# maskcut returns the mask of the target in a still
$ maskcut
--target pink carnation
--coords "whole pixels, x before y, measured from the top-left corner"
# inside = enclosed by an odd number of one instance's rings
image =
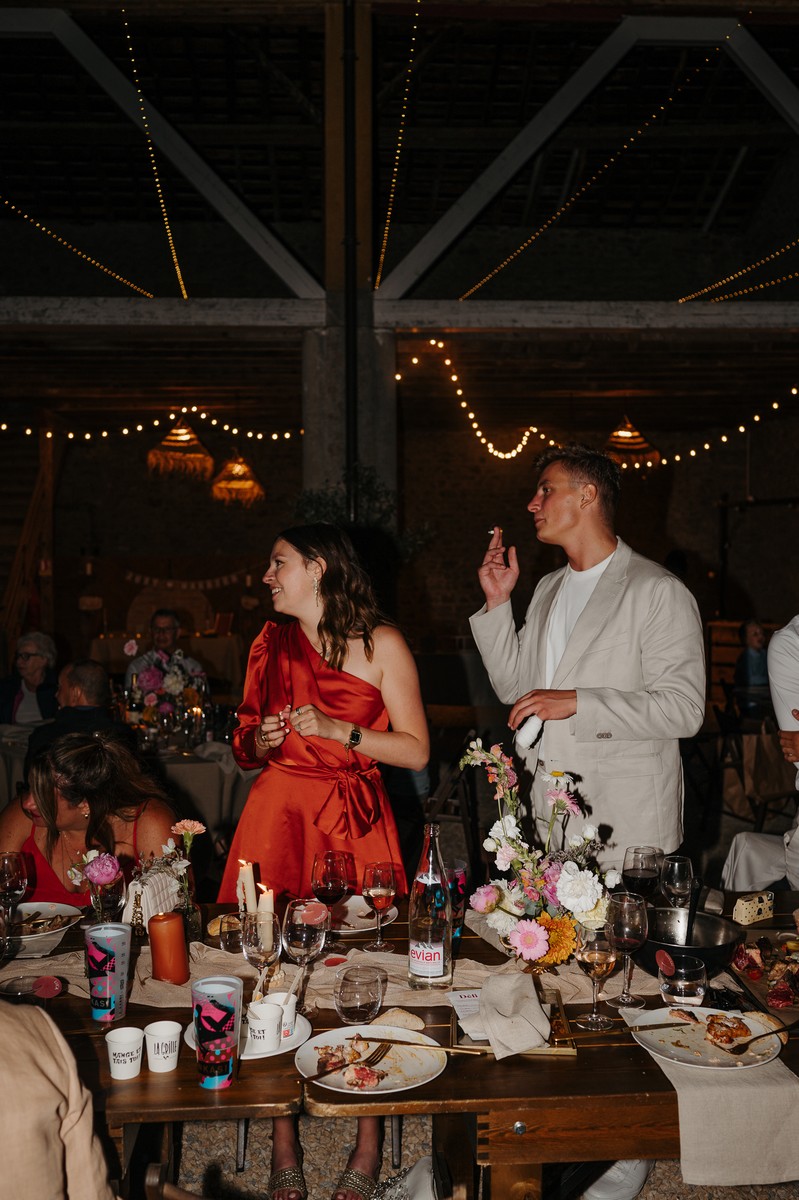
[[[498,871],[503,872],[509,869],[517,853],[510,844],[503,842],[499,846],[496,852],[496,866]]]
[[[92,885],[101,886],[112,883],[118,878],[120,871],[118,859],[111,854],[105,853],[99,855],[87,863],[83,869],[84,876]]]
[[[520,920],[507,939],[518,955],[527,961],[537,960],[546,954],[549,946],[549,939],[547,931],[535,921],[529,920]]]
[[[156,667],[150,666],[141,671],[138,676],[138,685],[144,693],[157,692],[163,685],[163,676],[160,670]]]
[[[496,886],[488,884],[480,886],[470,899],[470,906],[476,911],[480,913],[488,913],[493,912],[496,908],[500,898],[499,891]]]
[[[206,832],[206,826],[196,820],[184,819],[171,826],[171,832],[176,835],[183,835],[188,833],[194,836]]]
[[[124,643],[123,650],[124,654],[129,657],[136,655],[138,648],[138,642],[134,639],[130,639]]]

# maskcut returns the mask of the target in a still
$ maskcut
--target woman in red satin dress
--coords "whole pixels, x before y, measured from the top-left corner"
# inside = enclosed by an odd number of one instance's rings
[[[275,540],[264,581],[270,588],[275,611],[294,620],[281,626],[269,622],[252,646],[233,752],[242,768],[264,767],[252,788],[232,844],[218,900],[235,901],[239,859],[259,863],[261,881],[279,894],[310,895],[313,855],[324,850],[342,850],[354,855],[357,880],[368,861],[394,861],[400,896],[406,891],[397,831],[377,762],[421,771],[429,757],[428,729],[414,659],[401,633],[381,618],[372,588],[345,533],[332,525],[318,524],[288,529]],[[355,1200],[368,1195],[379,1168],[379,1133],[377,1119],[361,1119],[355,1151],[334,1195],[335,1200]],[[291,1118],[274,1121],[272,1171],[268,1193],[276,1200],[299,1200],[305,1193]]]

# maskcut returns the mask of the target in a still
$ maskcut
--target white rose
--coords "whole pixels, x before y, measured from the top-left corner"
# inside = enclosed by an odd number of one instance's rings
[[[622,875],[616,870],[610,869],[605,876],[605,884],[609,889],[613,889],[619,886],[622,881]]]
[[[494,823],[488,833],[488,837],[498,843],[510,840],[518,840],[521,836],[521,830],[515,817],[507,815]]]
[[[596,827],[590,824],[583,825],[582,837],[587,841],[592,841],[597,837],[598,831]]]
[[[584,839],[583,835],[575,834],[569,838],[568,844],[570,848],[577,849],[581,848],[584,844],[585,839]]]
[[[487,837],[483,843],[483,848],[490,853],[494,853],[497,848],[497,844],[495,840],[491,837]]]

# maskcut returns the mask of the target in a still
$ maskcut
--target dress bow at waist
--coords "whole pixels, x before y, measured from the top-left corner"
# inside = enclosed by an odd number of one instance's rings
[[[313,819],[313,824],[326,836],[344,839],[348,838],[356,840],[367,835],[380,818],[381,806],[382,777],[377,765],[362,770],[353,765],[347,767],[317,766],[312,770],[303,770],[302,766],[284,764],[273,758],[269,768],[284,770],[294,779],[305,777],[317,780],[321,778],[330,780],[330,791]]]

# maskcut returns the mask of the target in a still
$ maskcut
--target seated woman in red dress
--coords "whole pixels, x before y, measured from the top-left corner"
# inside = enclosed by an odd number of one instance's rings
[[[310,896],[313,856],[331,849],[352,854],[358,884],[367,862],[393,861],[400,896],[407,892],[396,826],[377,762],[421,771],[429,757],[428,729],[414,659],[401,633],[380,615],[371,585],[346,534],[332,525],[319,524],[288,529],[276,539],[264,581],[270,588],[275,612],[294,619],[286,624],[268,623],[252,646],[234,746],[235,757],[243,768],[263,767],[253,786],[232,843],[218,900],[235,902],[240,858],[259,864],[261,881],[281,895]],[[337,1200],[355,1200],[372,1195],[380,1163],[378,1119],[361,1118],[355,1150],[334,1194]],[[274,1120],[272,1169],[268,1192],[272,1200],[298,1200],[306,1195],[291,1117]]]
[[[0,846],[24,853],[29,878],[26,900],[86,906],[90,901],[89,893],[78,888],[69,877],[69,868],[82,862],[87,850],[95,849],[115,855],[128,878],[141,856],[159,855],[170,836],[174,817],[158,784],[144,774],[135,756],[112,735],[75,733],[60,738],[31,764],[29,793],[11,803],[0,815]]]

